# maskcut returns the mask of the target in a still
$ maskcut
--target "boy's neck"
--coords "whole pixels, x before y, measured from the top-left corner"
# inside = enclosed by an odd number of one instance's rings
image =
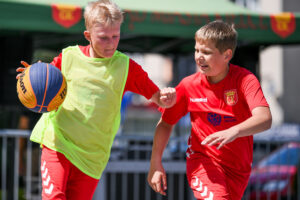
[[[214,84],[218,83],[224,79],[227,75],[229,71],[229,64],[227,64],[226,69],[225,71],[221,73],[216,76],[208,76],[206,77],[209,83]]]
[[[95,58],[95,56],[92,46],[90,44],[89,49],[89,57]]]

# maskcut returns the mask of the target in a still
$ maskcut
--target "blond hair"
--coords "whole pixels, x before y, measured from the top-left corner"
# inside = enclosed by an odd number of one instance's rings
[[[114,25],[118,23],[122,24],[124,17],[123,19],[123,14],[122,10],[118,7],[119,6],[110,0],[97,0],[99,1],[95,1],[89,2],[85,8],[84,15],[85,21],[85,25],[88,30],[96,24],[107,25]]]
[[[200,28],[195,34],[195,40],[199,42],[204,42],[208,41],[213,42],[216,48],[222,53],[228,49],[231,49],[234,54],[234,50],[235,51],[237,43],[237,32],[234,27],[234,24],[231,24],[231,25],[220,20],[218,20],[209,23]]]

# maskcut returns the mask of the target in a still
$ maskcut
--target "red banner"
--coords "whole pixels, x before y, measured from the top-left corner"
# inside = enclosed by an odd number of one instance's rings
[[[81,7],[72,5],[57,4],[53,4],[52,7],[52,16],[55,22],[66,28],[69,28],[79,22],[82,16],[82,11]]]

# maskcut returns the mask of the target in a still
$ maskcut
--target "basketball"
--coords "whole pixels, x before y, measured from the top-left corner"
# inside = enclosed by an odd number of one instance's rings
[[[39,62],[33,64],[25,69],[22,73],[20,77],[17,82],[17,91],[18,97],[20,101],[25,107],[34,112],[40,113],[49,112],[58,108],[63,102],[65,98],[67,90],[67,84],[65,78],[59,69],[52,65],[48,63]]]

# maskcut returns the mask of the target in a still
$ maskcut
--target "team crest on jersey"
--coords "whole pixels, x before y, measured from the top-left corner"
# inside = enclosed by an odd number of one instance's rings
[[[231,89],[233,90],[228,90],[224,92],[224,99],[227,105],[231,106],[235,105],[238,101],[238,97],[237,90],[235,89]]]

